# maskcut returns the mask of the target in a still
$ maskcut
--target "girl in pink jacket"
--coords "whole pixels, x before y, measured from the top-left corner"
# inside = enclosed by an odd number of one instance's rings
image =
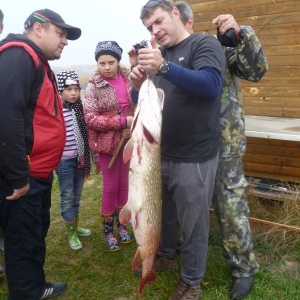
[[[115,41],[102,41],[97,44],[95,52],[95,58],[97,62],[97,69],[94,74],[90,79],[86,88],[84,106],[85,119],[88,129],[90,149],[99,155],[99,162],[103,178],[101,217],[103,224],[106,244],[109,251],[116,251],[120,249],[119,243],[113,232],[114,219],[116,219],[118,235],[121,243],[128,243],[132,241],[131,237],[125,226],[119,223],[119,212],[126,203],[128,196],[128,184],[129,162],[124,163],[122,156],[123,149],[127,140],[130,136],[130,129],[134,112],[134,106],[130,97],[130,91],[131,85],[129,79],[129,70],[120,66],[121,55],[123,50]],[[121,149],[118,153],[112,166],[110,163],[119,145]]]

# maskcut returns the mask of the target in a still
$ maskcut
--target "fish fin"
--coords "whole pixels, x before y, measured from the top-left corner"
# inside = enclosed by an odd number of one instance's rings
[[[123,159],[124,163],[125,163],[131,159],[133,151],[134,143],[132,138],[130,138],[126,144],[123,151]]]
[[[157,92],[161,108],[161,110],[163,110],[164,102],[165,95],[163,90],[159,88],[157,88]]]
[[[126,204],[121,210],[119,216],[119,220],[121,224],[125,225],[129,224],[130,219],[131,217],[131,213],[129,209],[128,210],[128,205]]]
[[[156,274],[154,270],[153,268],[146,278],[143,278],[143,276],[140,280],[138,294],[140,297],[143,294],[145,286],[152,283],[156,280]]]
[[[139,267],[140,265],[141,267],[142,262],[139,250],[139,248],[138,248],[135,253],[131,266],[131,270],[133,271]]]

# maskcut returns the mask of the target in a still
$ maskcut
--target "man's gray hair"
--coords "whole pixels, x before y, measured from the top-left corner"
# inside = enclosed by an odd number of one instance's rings
[[[183,1],[179,1],[175,3],[175,5],[178,9],[180,13],[180,18],[183,25],[186,25],[189,19],[193,20],[193,12],[190,6],[187,2]]]

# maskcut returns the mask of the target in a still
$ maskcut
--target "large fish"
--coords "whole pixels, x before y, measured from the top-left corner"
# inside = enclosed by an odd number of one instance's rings
[[[120,213],[120,222],[127,225],[131,218],[133,230],[138,247],[131,265],[131,271],[142,265],[142,276],[139,284],[138,295],[142,295],[146,285],[155,281],[156,277],[154,266],[154,261],[160,244],[161,232],[161,199],[162,195],[161,170],[161,137],[162,111],[164,99],[164,92],[160,89],[156,89],[152,81],[148,78],[140,87],[138,102],[135,112],[131,130],[131,137],[124,148],[123,158],[126,163],[130,158],[129,183],[129,188],[128,201]]]

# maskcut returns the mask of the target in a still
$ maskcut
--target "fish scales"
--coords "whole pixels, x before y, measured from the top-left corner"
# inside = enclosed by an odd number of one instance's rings
[[[143,269],[138,291],[139,296],[143,294],[145,286],[155,281],[156,277],[154,266],[154,261],[159,248],[161,236],[162,183],[161,182],[161,134],[162,110],[164,98],[164,92],[160,89],[156,89],[152,81],[148,78],[142,85],[139,93],[139,97],[131,129],[131,137],[124,149],[123,155],[124,161],[130,160],[128,201],[120,213],[120,221],[126,225],[132,219],[132,227],[138,247],[131,265],[131,270],[134,270],[142,264]]]

